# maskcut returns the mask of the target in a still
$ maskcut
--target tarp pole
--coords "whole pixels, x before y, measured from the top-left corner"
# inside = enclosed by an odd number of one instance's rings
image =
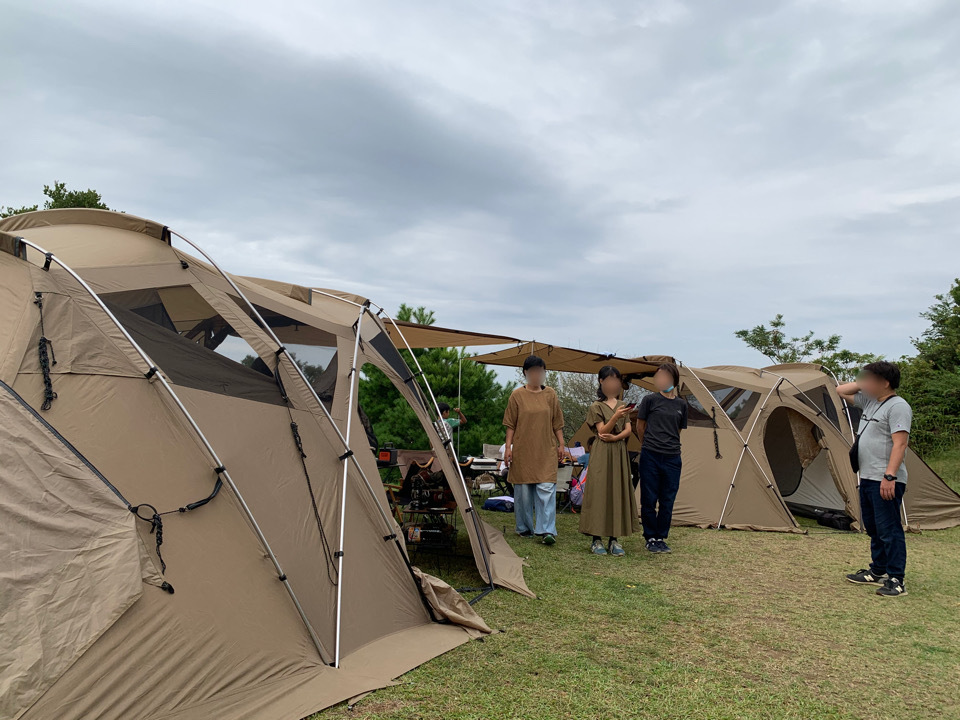
[[[191,414],[168,382],[163,373],[125,328],[88,284],[71,268],[57,257],[30,241],[20,238],[23,243],[33,248],[55,262],[63,269],[93,298],[100,308],[113,323],[147,366],[146,376],[149,382],[156,378],[180,411],[207,451],[224,480],[231,489],[270,559],[278,576],[282,582],[297,610],[323,662],[330,663],[330,657],[323,647],[276,556],[250,509],[225,466]]]
[[[452,460],[460,482],[463,487],[467,502],[467,512],[472,518],[476,533],[481,540],[481,553],[484,561],[489,587],[494,587],[493,575],[491,569],[488,556],[489,550],[487,538],[481,527],[478,515],[473,504],[470,492],[466,484],[457,458],[453,456]],[[441,418],[438,405],[429,382],[417,358],[398,325],[384,308],[380,307],[380,311],[393,326],[413,359],[420,377],[422,377],[426,386],[437,418]],[[450,455],[449,443],[442,443]]]
[[[851,447],[856,438],[856,432],[853,426],[852,416],[850,412],[850,406],[844,398],[840,397],[841,402],[847,419],[851,434],[851,439],[849,443]],[[859,518],[859,532],[865,532],[863,517],[862,505],[859,500],[859,492],[861,481],[859,470],[855,474],[857,482]],[[838,378],[828,367],[827,369],[837,386],[840,384]]]
[[[339,667],[341,654],[342,598],[346,500],[349,464],[347,458],[343,458],[343,467],[341,487],[340,528],[339,550],[337,554],[338,561],[336,623],[335,640],[334,667]],[[355,376],[359,349],[362,322],[367,308],[362,308],[357,320],[353,355],[350,369],[348,373],[349,386],[346,427],[346,437],[350,439],[353,414],[354,390],[357,384]]]

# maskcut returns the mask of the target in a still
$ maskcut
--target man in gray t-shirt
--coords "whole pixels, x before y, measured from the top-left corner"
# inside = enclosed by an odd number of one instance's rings
[[[880,584],[877,595],[894,597],[906,594],[904,579],[906,564],[906,545],[901,516],[901,504],[907,481],[905,459],[912,419],[912,409],[907,402],[896,394],[900,381],[900,369],[893,363],[881,361],[866,365],[855,382],[840,385],[837,389],[843,399],[861,409],[862,414],[857,432],[856,457],[859,465],[861,514],[865,531],[871,537],[871,567],[846,576],[854,584]]]

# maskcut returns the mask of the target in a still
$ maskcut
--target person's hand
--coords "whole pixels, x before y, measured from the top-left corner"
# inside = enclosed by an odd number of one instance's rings
[[[561,446],[558,446],[558,462],[562,463],[567,454],[565,448]]]
[[[614,442],[615,438],[614,434],[610,433],[599,433],[598,437],[601,441],[606,442]]]
[[[621,405],[614,413],[614,418],[618,420],[623,417],[628,415],[630,412],[630,408],[626,405]]]
[[[886,479],[881,481],[880,488],[880,494],[882,499],[887,501],[895,499],[896,485],[896,481]]]
[[[507,448],[504,452],[503,460],[505,464],[509,466],[512,462],[513,457],[513,453],[512,448]]]
[[[461,411],[462,410],[458,407],[456,407],[455,409],[454,407],[454,412],[458,413],[458,415]]]

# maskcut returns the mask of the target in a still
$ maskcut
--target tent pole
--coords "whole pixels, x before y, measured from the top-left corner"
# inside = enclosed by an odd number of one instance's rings
[[[342,457],[343,470],[341,488],[340,529],[339,550],[337,554],[338,561],[336,623],[334,661],[334,667],[339,667],[341,654],[342,598],[346,498],[349,463]],[[357,384],[355,376],[358,356],[362,321],[366,312],[366,308],[362,308],[357,320],[352,361],[348,376],[350,384],[348,396],[346,428],[346,438],[350,439],[353,413],[354,389]]]
[[[793,381],[786,377],[768,370],[761,371],[770,374],[791,385],[819,411],[819,408],[809,395],[795,384]],[[843,434],[842,429],[827,416],[828,421],[842,436]],[[825,415],[822,411],[817,413]]]
[[[329,663],[330,659],[305,613],[277,558],[254,516],[228,471],[195,420],[160,370],[90,286],[71,268],[52,253],[26,239],[20,238],[21,242],[33,248],[55,262],[73,278],[95,301],[100,308],[113,323],[149,368],[145,374],[149,383],[155,377],[177,407],[191,428],[196,434],[213,461],[216,469],[233,492],[274,567],[275,571],[285,587],[323,662]]]
[[[851,438],[850,442],[851,448],[856,438],[856,432],[853,426],[852,416],[850,412],[850,407],[846,400],[840,397],[848,423],[851,434]],[[859,492],[861,481],[859,470],[855,473],[857,482],[859,518],[859,533],[865,532],[863,517],[862,506],[859,500]],[[839,386],[839,380],[833,372],[827,368],[827,369],[837,386]]]
[[[383,540],[392,540],[406,567],[428,614],[431,620],[436,620],[433,611],[423,592],[422,588],[414,573],[404,548],[397,539],[392,519],[388,519],[380,503],[380,499],[370,483],[362,466],[350,447],[348,440],[343,434],[310,382],[287,348],[281,343],[278,337],[262,315],[229,275],[219,267],[213,259],[200,247],[175,231],[169,231],[198,251],[217,271],[227,282],[247,307],[263,329],[277,346],[278,362],[277,372],[279,372],[279,354],[286,356],[295,373],[306,387],[339,439],[347,457],[353,464],[371,495],[388,531]],[[337,298],[363,309],[369,313],[369,304],[365,306],[342,298]],[[357,327],[357,342],[359,342],[359,321]]]
[[[799,527],[793,515],[786,506],[778,491],[774,488],[773,484],[749,446],[749,441],[763,411],[766,407],[769,399],[782,383],[785,380],[781,377],[764,398],[763,402],[755,412],[754,420],[746,436],[743,436],[730,419],[725,410],[720,408],[743,443],[743,447],[731,483],[718,523],[718,530],[722,525],[722,520],[745,453],[749,453],[754,462],[768,484],[768,488],[775,490],[779,502],[786,512],[794,527]],[[696,374],[690,371],[691,375],[696,378],[702,388],[709,393],[706,387]],[[775,373],[769,373],[779,378]]]
[[[488,584],[492,590],[494,586],[493,574],[491,570],[488,554],[489,550],[487,537],[480,524],[479,518],[467,487],[457,458],[452,458],[453,464],[457,472],[458,478],[463,488],[467,502],[466,512],[470,515],[476,532],[481,541],[481,551],[487,576]],[[397,332],[414,361],[419,375],[422,377],[429,393],[436,417],[440,417],[439,407],[428,380],[417,358],[398,325],[383,307],[378,306],[381,312],[392,325]],[[450,455],[449,442],[442,444]]]
[[[462,404],[462,374],[463,352],[462,347],[458,353],[458,408],[460,408]],[[460,452],[460,440],[461,436],[460,431],[460,427],[458,424],[457,431],[457,455],[459,460]]]
[[[773,393],[778,390],[785,379],[773,373],[769,373],[779,378],[777,382],[766,395],[760,407],[756,412],[753,422],[744,441],[744,445],[746,452],[750,455],[764,479],[768,483],[767,487],[775,492],[777,498],[781,506],[787,514],[791,521],[794,527],[799,527],[799,525],[783,499],[774,483],[767,475],[758,459],[749,446],[749,442],[753,432],[758,424],[760,417],[766,408],[769,400]],[[761,370],[761,373],[769,371]]]
[[[744,443],[739,456],[721,512],[717,525],[718,530],[722,529],[722,521],[731,496],[746,448],[746,443]],[[737,434],[742,442],[744,438],[740,435],[739,431],[733,423],[720,403],[714,398],[714,405],[722,414],[729,424],[730,428]],[[699,377],[691,368],[687,367],[684,369],[692,376],[707,395],[713,399],[713,396]]]

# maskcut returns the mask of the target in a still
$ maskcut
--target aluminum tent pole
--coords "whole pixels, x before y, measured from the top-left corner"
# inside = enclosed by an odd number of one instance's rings
[[[713,396],[702,380],[689,366],[685,368],[708,396],[714,399],[713,406],[720,411],[729,424],[730,428],[739,436],[742,442],[744,440],[722,406]],[[745,444],[741,450],[725,499],[717,525],[718,530],[722,529],[722,520],[729,502],[743,458],[745,451]]]
[[[339,668],[341,652],[341,630],[344,545],[345,533],[345,515],[348,473],[350,465],[346,462],[342,462],[343,467],[341,487],[340,530],[339,548],[337,554],[338,561],[336,623],[334,661],[334,666]],[[350,385],[347,408],[346,437],[350,439],[353,413],[354,389],[357,383],[355,378],[361,331],[361,325],[366,311],[363,307],[357,319],[352,361],[348,376]]]
[[[834,427],[843,437],[843,432],[841,428],[830,419],[817,405],[808,394],[796,385],[793,381],[786,377],[773,372],[769,370],[762,370],[762,372],[772,375],[787,383],[793,387],[817,409],[818,415],[824,415],[832,427]]]
[[[483,531],[469,491],[467,487],[457,458],[452,458],[460,482],[463,488],[467,502],[466,512],[471,516],[476,533],[481,539],[481,552],[487,574],[488,584],[491,589],[495,586],[488,556],[489,550],[486,535]],[[440,417],[438,405],[429,382],[416,356],[396,322],[381,306],[379,310],[393,326],[413,359],[420,377],[424,379],[436,416]],[[449,455],[449,440],[443,444]]]
[[[155,378],[177,407],[215,464],[215,472],[222,477],[236,497],[244,514],[251,525],[273,565],[278,576],[287,591],[323,662],[330,663],[330,657],[323,647],[277,558],[251,510],[213,447],[193,417],[165,377],[163,373],[89,285],[70,267],[54,255],[33,242],[20,238],[21,242],[43,254],[46,258],[44,268],[48,271],[50,262],[55,262],[75,280],[95,301],[99,307],[113,323],[147,366],[148,370],[144,374],[150,383]]]
[[[773,484],[756,457],[749,447],[749,440],[757,424],[760,414],[765,407],[769,399],[783,381],[782,377],[767,394],[757,411],[750,429],[746,437],[743,436],[721,406],[720,409],[729,422],[731,427],[741,440],[743,444],[740,455],[718,522],[718,530],[722,528],[722,522],[744,455],[749,453],[768,484],[768,488],[772,488]],[[778,500],[789,516],[794,527],[799,527],[795,519],[777,492]],[[705,392],[710,393],[701,379],[691,369],[687,368]],[[775,376],[775,373],[769,373]]]
[[[750,455],[764,479],[768,483],[767,488],[774,490],[779,503],[790,519],[794,527],[799,527],[799,525],[780,494],[773,480],[768,477],[759,460],[749,446],[749,441],[770,398],[774,392],[778,390],[785,379],[773,373],[769,373],[779,378],[777,382],[766,395],[761,405],[756,412],[753,423],[744,441],[744,447],[746,452]],[[761,375],[767,371],[761,370]]]
[[[400,543],[394,530],[395,524],[384,512],[377,494],[344,435],[312,385],[289,351],[283,344],[262,315],[234,281],[231,276],[219,267],[209,254],[190,240],[174,231],[169,231],[198,251],[230,286],[252,314],[255,319],[277,346],[277,355],[284,354],[333,429],[345,452],[343,458],[352,462],[373,499],[387,530],[387,534],[383,537],[384,541],[392,540],[404,563],[417,590],[426,611],[432,621],[438,620],[423,592],[421,584],[415,574],[404,549]],[[336,298],[362,308],[368,313],[370,308],[342,298]],[[359,337],[359,323],[356,331]]]

